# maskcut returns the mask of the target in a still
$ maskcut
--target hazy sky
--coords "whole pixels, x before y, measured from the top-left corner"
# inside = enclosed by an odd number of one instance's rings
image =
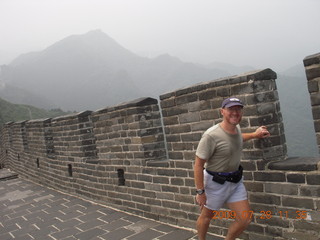
[[[320,0],[150,0],[0,0],[0,64],[7,64],[21,53],[42,50],[56,42],[70,35],[77,34],[83,34],[92,30],[100,29],[127,49],[142,56],[152,57],[166,53],[186,61],[199,63],[222,62],[230,63],[238,66],[249,65],[258,68],[271,68],[276,71],[285,69],[297,64],[302,64],[303,57],[320,52]]]

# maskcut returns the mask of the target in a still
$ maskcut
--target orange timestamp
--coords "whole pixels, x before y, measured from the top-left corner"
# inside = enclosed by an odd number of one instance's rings
[[[214,210],[212,219],[234,219],[238,217],[243,218],[247,218],[251,219],[252,218],[254,214],[258,214],[257,218],[262,219],[270,219],[276,216],[280,218],[281,219],[285,218],[300,219],[306,219],[308,216],[307,211],[300,210],[296,210],[294,214],[291,213],[290,217],[289,215],[289,211],[284,211],[280,210],[276,212],[269,211],[263,211],[255,212],[250,210],[248,211],[242,211],[240,214],[235,211],[221,210]]]

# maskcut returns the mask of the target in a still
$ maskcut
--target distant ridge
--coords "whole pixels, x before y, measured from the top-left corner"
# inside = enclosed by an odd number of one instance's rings
[[[5,71],[0,72],[0,81],[26,90],[34,94],[40,93],[55,105],[67,110],[92,110],[130,100],[143,96],[157,97],[164,92],[199,82],[211,80],[228,75],[227,72],[191,63],[186,63],[167,54],[151,59],[138,56],[120,45],[106,34],[99,30],[94,30],[82,35],[73,35],[60,40],[42,51],[25,54],[20,56],[7,66]],[[36,107],[38,102],[33,102]]]
[[[84,34],[69,36],[53,44],[42,51],[29,53],[21,55],[8,65],[0,66],[0,97],[13,103],[26,104],[46,109],[59,108],[72,111],[95,110],[125,102],[145,96],[156,98],[166,92],[196,84],[253,70],[250,66],[236,67],[230,64],[214,62],[205,66],[188,62],[184,62],[179,59],[168,54],[164,54],[154,58],[147,58],[138,56],[120,45],[116,41],[100,30],[95,30]],[[309,98],[302,62],[297,65],[278,75],[277,83],[282,113],[284,120],[289,152],[290,156],[313,156],[318,155],[316,148]],[[299,146],[304,142],[304,150]],[[289,99],[295,99],[294,104]]]

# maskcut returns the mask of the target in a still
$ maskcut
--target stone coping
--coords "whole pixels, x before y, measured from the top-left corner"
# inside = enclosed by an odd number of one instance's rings
[[[4,169],[0,169],[0,181],[3,181],[17,178],[18,176],[18,174],[14,172],[9,170],[10,169],[2,168]]]
[[[320,170],[320,157],[290,157],[285,160],[274,162],[269,163],[268,168],[268,169],[273,170],[279,170],[298,171],[313,171]]]
[[[320,51],[319,53],[313,54],[304,58],[303,60],[305,68],[307,66],[309,66],[315,64],[319,64],[320,62]]]
[[[130,101],[121,103],[117,105],[110,107],[99,109],[93,112],[93,114],[98,114],[115,111],[133,107],[138,107],[151,105],[158,104],[158,100],[154,98],[148,97],[143,97]]]
[[[266,68],[266,69],[257,70],[248,72],[241,74],[223,78],[220,78],[212,81],[206,82],[201,82],[201,83],[190,86],[176,90],[172,92],[168,92],[164,94],[160,95],[160,100],[168,99],[169,98],[173,96],[177,97],[183,95],[188,94],[210,88],[223,86],[233,84],[238,84],[244,82],[254,81],[265,80],[275,79],[277,78],[277,74],[272,70],[270,68]]]

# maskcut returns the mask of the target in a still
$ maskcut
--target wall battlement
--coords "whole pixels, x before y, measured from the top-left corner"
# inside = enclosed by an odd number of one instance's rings
[[[191,86],[161,95],[159,104],[157,99],[144,98],[94,111],[86,111],[72,115],[55,118],[7,123],[0,131],[0,162],[2,167],[10,168],[24,178],[67,192],[78,195],[146,217],[183,226],[194,228],[200,209],[195,203],[193,168],[195,150],[203,132],[209,127],[222,120],[219,111],[221,100],[229,96],[237,96],[243,101],[245,108],[241,127],[243,132],[249,132],[261,125],[266,125],[272,134],[270,138],[245,142],[242,160],[245,182],[253,212],[253,221],[247,231],[242,235],[242,239],[318,239],[320,226],[320,174],[318,166],[319,158],[303,158],[288,159],[285,135],[276,83],[276,73],[269,68]],[[318,145],[320,146],[319,88],[320,84],[320,53],[305,58],[304,62],[308,79],[308,88],[310,93]],[[211,222],[210,232],[222,235],[226,233],[230,218],[221,216]],[[301,163],[309,166],[304,168]]]

